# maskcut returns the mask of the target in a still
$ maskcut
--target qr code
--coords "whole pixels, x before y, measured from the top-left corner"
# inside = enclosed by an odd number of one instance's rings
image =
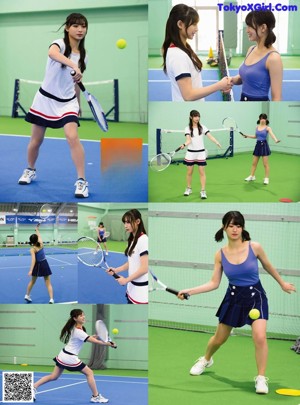
[[[11,402],[33,402],[33,372],[2,372],[2,403]]]

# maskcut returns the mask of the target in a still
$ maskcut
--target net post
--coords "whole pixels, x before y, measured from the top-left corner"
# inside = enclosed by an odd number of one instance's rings
[[[11,117],[13,118],[17,118],[18,116],[18,115],[19,95],[19,79],[15,79],[14,91],[13,100],[12,113]]]
[[[158,128],[156,130],[156,153],[157,155],[161,153],[162,153],[161,148],[161,130],[162,129]]]
[[[119,122],[119,88],[118,79],[114,79],[114,106],[115,104],[114,113],[114,120],[115,122]]]

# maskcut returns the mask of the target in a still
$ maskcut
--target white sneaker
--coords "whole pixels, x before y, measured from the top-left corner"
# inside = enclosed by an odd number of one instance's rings
[[[24,298],[27,302],[32,302],[32,300],[30,296],[26,294]]]
[[[258,375],[258,376],[254,378],[256,391],[257,394],[266,394],[269,392],[268,385],[268,378],[264,376]]]
[[[205,190],[201,190],[200,195],[201,199],[207,199],[206,191]]]
[[[263,183],[264,185],[268,185],[269,183],[269,178],[264,178],[264,182]]]
[[[108,252],[105,253],[107,257],[109,254]]]
[[[213,360],[211,357],[210,361],[208,361],[204,358],[206,357],[200,357],[196,362],[192,368],[190,370],[190,374],[193,375],[200,375],[204,372],[205,368],[208,368],[212,366],[213,364]]]
[[[184,196],[190,196],[188,195],[192,194],[192,189],[188,187],[185,189]]]
[[[36,177],[36,170],[33,170],[28,168],[24,170],[22,175],[19,180],[18,183],[23,185],[30,184],[32,180],[34,180]]]
[[[54,299],[50,299],[49,302],[49,304],[54,304]]]
[[[256,177],[254,176],[250,176],[252,175],[248,176],[249,177],[245,178],[245,181],[249,181],[247,182],[252,181],[256,180]]]
[[[98,394],[96,397],[92,396],[90,400],[90,402],[97,403],[107,403],[109,400],[101,395],[102,394]]]
[[[80,198],[86,198],[89,196],[88,189],[88,182],[82,179],[80,179],[76,181],[74,185],[76,186],[75,195],[75,197]]]
[[[33,392],[32,393],[33,399],[35,402],[36,398],[37,391],[35,387],[33,387]]]

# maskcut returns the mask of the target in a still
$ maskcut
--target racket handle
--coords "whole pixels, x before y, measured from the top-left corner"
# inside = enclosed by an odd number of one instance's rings
[[[115,279],[119,279],[120,277],[118,274],[114,273],[113,276]]]
[[[168,292],[173,294],[177,296],[179,292],[179,291],[167,287],[166,290]],[[188,293],[184,293],[184,295],[183,293],[184,299],[188,300],[190,296]]]
[[[77,84],[79,87],[83,92],[86,91],[85,87],[81,81],[79,82],[77,82]],[[76,73],[75,70],[73,70],[70,72],[71,76],[75,76]]]
[[[181,150],[181,146],[179,147],[174,151],[177,152]]]

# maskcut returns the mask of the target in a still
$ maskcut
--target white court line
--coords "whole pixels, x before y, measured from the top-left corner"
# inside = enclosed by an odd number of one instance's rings
[[[66,261],[61,260],[57,258],[53,257],[55,255],[46,255],[48,260],[49,259],[51,258],[53,260],[63,264],[70,265],[76,265],[71,263],[70,263]]]
[[[40,394],[48,392],[54,391],[68,387],[81,384],[83,383],[87,383],[87,381],[85,380],[83,381],[78,382],[71,384],[69,384],[64,386],[53,388],[46,390],[37,392],[37,395]]]

